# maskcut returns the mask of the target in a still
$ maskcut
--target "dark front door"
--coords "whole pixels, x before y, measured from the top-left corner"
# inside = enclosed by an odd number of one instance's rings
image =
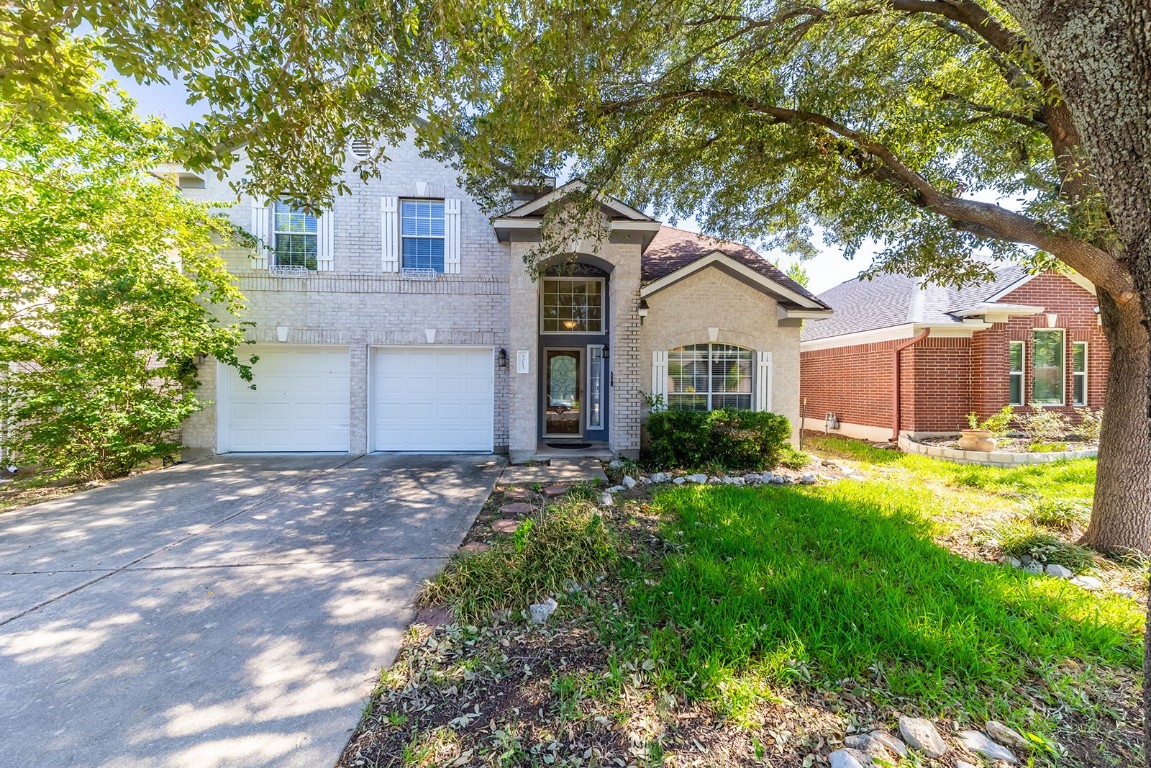
[[[544,395],[545,403],[545,413],[544,436],[549,437],[564,437],[579,438],[583,435],[581,402],[582,398],[581,383],[583,379],[582,351],[578,349],[544,349],[545,369]]]

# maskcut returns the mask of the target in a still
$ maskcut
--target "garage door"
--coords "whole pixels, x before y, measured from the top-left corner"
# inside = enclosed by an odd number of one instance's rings
[[[493,351],[489,348],[380,348],[373,353],[372,421],[372,442],[374,451],[491,451],[493,446],[494,406],[494,372]]]
[[[232,368],[227,368],[222,385],[222,406],[219,447],[221,451],[244,452],[345,452],[349,450],[350,391],[349,356],[346,348],[257,348],[252,352],[260,357],[253,369],[255,391]]]

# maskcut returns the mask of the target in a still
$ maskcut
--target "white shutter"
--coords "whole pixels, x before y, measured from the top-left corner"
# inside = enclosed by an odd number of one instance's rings
[[[665,407],[667,406],[668,351],[653,351],[652,370],[652,383],[651,394],[652,398],[662,397]]]
[[[268,253],[267,248],[273,248],[271,220],[271,206],[257,199],[253,198],[251,202],[251,212],[252,216],[251,229],[251,234],[261,242],[257,245],[252,264],[253,269],[268,269]]]
[[[755,379],[755,405],[754,410],[761,411],[772,411],[772,353],[760,350],[757,354],[757,369]]]
[[[457,199],[445,199],[445,273],[461,273],[461,201]]]
[[[399,247],[400,243],[399,228],[399,212],[398,197],[390,196],[381,197],[381,230],[382,268],[384,272],[398,272],[400,268]]]
[[[327,211],[320,214],[317,221],[317,271],[331,271],[334,266],[334,233],[335,229],[334,212]]]

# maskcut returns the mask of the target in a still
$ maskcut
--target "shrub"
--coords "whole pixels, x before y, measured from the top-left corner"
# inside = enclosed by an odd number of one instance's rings
[[[1099,442],[1102,427],[1103,413],[1102,409],[1098,410],[1093,410],[1085,407],[1083,408],[1076,408],[1075,410],[1080,419],[1080,423],[1075,429],[1075,433],[1081,437],[1086,441],[1093,442]]]
[[[1065,532],[1076,528],[1085,526],[1090,516],[1090,507],[1082,502],[1076,500],[1036,497],[1030,501],[1026,517],[1029,522],[1042,527]]]
[[[978,429],[989,431],[997,436],[1003,436],[1007,434],[1014,416],[1013,407],[1008,405],[982,422],[979,421],[978,416],[975,412],[967,413],[969,428],[973,430]]]
[[[797,470],[803,469],[810,464],[812,460],[811,456],[804,452],[798,450],[789,445],[784,445],[780,453],[779,464],[790,469]]]
[[[1022,429],[1032,443],[1048,443],[1060,441],[1066,437],[1072,430],[1069,420],[1065,415],[1057,411],[1032,404],[1031,413],[1023,416],[1019,419]]]
[[[561,594],[573,583],[585,582],[604,572],[616,559],[616,540],[593,504],[581,501],[565,501],[523,522],[512,537],[501,538],[488,551],[452,560],[442,573],[424,587],[420,600],[426,604],[446,603],[451,606],[458,621],[479,622],[502,610],[519,610],[550,595]]]
[[[1064,542],[1054,534],[1027,521],[1014,521],[1000,527],[996,534],[1004,553],[1019,558],[1026,555],[1043,564],[1053,563],[1062,565],[1075,572],[1079,573],[1091,567],[1094,561],[1091,551],[1084,547]]]
[[[776,466],[790,434],[790,424],[787,418],[771,412],[720,409],[708,412],[669,410],[650,414],[648,422],[650,464],[664,468],[694,468],[710,465],[729,470],[770,468]]]

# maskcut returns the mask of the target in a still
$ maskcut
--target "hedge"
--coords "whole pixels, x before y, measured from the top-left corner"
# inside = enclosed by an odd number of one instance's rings
[[[650,414],[647,425],[649,438],[648,463],[663,468],[696,468],[714,466],[729,470],[767,469],[777,465],[781,451],[790,437],[791,427],[786,417],[770,412],[727,409],[707,411],[664,410]]]

